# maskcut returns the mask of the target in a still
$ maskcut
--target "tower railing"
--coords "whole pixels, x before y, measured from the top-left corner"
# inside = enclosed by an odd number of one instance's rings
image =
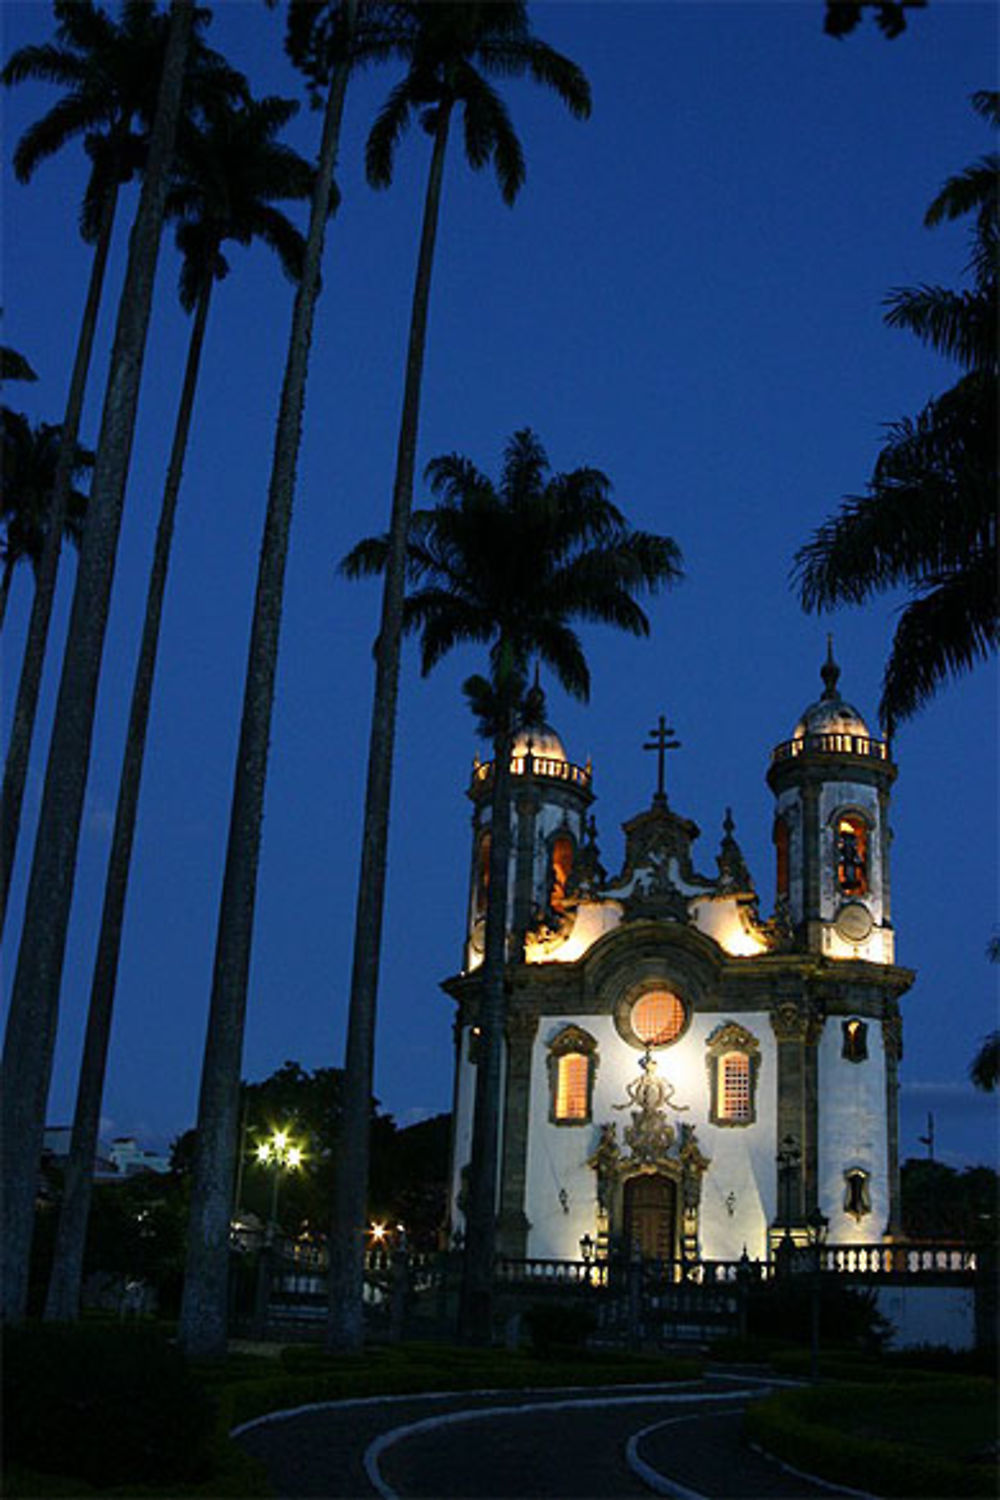
[[[559,758],[525,754],[513,756],[511,760],[511,775],[517,777],[527,775],[562,781],[586,788],[590,786],[592,779],[592,769],[589,764],[582,767]],[[473,770],[473,785],[488,784],[492,778],[493,761],[475,763]]]
[[[889,759],[888,745],[886,741],[870,737],[847,733],[833,732],[820,734],[809,734],[782,742],[772,752],[772,763],[789,760],[804,754],[846,754],[884,761]]]

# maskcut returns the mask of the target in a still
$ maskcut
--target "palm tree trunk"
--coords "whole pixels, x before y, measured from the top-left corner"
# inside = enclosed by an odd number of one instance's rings
[[[66,1168],[53,1263],[45,1309],[46,1320],[69,1321],[77,1318],[87,1229],[128,881],[154,680],[159,633],[176,511],[213,281],[210,271],[205,277],[197,303],[153,555],[142,636],[133,689],[89,1007],[69,1157]]]
[[[15,855],[28,765],[42,677],[66,515],[87,380],[117,204],[118,186],[114,184],[104,204],[62,427],[53,487],[50,518],[38,569],[0,796],[0,933],[4,924]]]
[[[5,560],[0,578],[0,630],[2,628],[5,618],[10,588],[14,567],[14,560],[9,557]],[[0,930],[2,930],[2,909],[0,909]]]
[[[509,729],[494,742],[489,879],[479,1010],[480,1048],[477,1069],[459,1322],[460,1336],[472,1343],[487,1344],[491,1341],[501,1086],[506,1009],[505,978],[507,951],[507,913],[511,835],[511,762],[513,735]]]
[[[335,68],[328,97],[301,282],[296,293],[280,406],[259,565],[218,927],[210,1008],[200,1090],[195,1164],[179,1340],[189,1356],[215,1358],[225,1355],[230,1213],[234,1166],[238,1145],[239,1086],[264,792],[281,618],[282,600],[309,355],[325,238],[357,10],[357,0],[344,0],[347,41],[344,61]]]
[[[19,1323],[25,1314],[35,1195],[56,1031],[61,978],[101,662],[167,188],[193,16],[193,0],[172,0],[169,39],[148,161],[132,235],[111,360],[90,499],[73,600],[4,1047],[2,1114],[2,1179],[5,1225],[3,1317]]]
[[[345,1065],[342,1139],[338,1157],[330,1247],[328,1342],[330,1348],[357,1349],[363,1341],[363,1288],[376,1008],[402,629],[407,540],[412,500],[429,297],[451,106],[441,107],[436,128],[426,196],[411,319],[379,637],[376,648],[376,673],[370,739]]]

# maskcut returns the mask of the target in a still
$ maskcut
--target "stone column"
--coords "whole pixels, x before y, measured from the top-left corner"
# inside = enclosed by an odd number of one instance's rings
[[[511,957],[516,961],[523,961],[526,932],[531,922],[534,892],[534,867],[537,817],[539,806],[539,796],[530,769],[534,759],[526,755],[524,785],[516,792],[513,802],[516,824],[515,873],[513,887],[512,933],[513,937]]]
[[[777,1098],[777,1151],[790,1136],[800,1153],[799,1163],[787,1185],[778,1176],[777,1223],[783,1225],[786,1208],[784,1193],[788,1191],[787,1210],[791,1224],[802,1224],[811,1208],[816,1205],[818,1140],[818,1114],[817,1041],[823,1025],[808,997],[800,993],[777,1000],[771,1011],[771,1023],[776,1036],[778,1057]]]
[[[510,1012],[506,1024],[507,1055],[500,1183],[500,1210],[498,1223],[497,1248],[499,1255],[524,1259],[530,1225],[525,1212],[525,1205],[532,1052],[538,1026],[538,1015]]]
[[[902,1056],[902,1022],[897,1002],[891,998],[886,998],[882,1027],[885,1061],[885,1070],[889,1212],[885,1234],[895,1236],[902,1232],[898,1123],[898,1099],[899,1091],[898,1066]]]
[[[886,787],[880,786],[878,790],[880,849],[881,880],[882,927],[891,927],[891,902],[890,857],[891,831],[889,825],[889,793]]]
[[[822,951],[821,913],[821,881],[822,847],[819,812],[820,788],[819,783],[807,783],[802,788],[802,829],[803,927],[806,937],[806,945],[810,950]]]

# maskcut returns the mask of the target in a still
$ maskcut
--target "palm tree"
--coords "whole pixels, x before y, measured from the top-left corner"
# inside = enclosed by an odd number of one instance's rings
[[[412,305],[380,623],[378,635],[348,1021],[344,1138],[339,1164],[331,1242],[329,1343],[334,1347],[357,1348],[363,1339],[361,1303],[368,1164],[368,1124],[373,1072],[373,1048],[405,582],[405,556],[412,497],[430,286],[447,144],[453,111],[462,111],[466,160],[474,170],[493,164],[505,203],[513,204],[525,178],[523,151],[505,106],[489,79],[528,76],[556,91],[575,117],[586,118],[590,109],[590,88],[579,67],[532,35],[524,3],[420,0],[413,7],[409,71],[389,96],[368,138],[366,158],[368,180],[377,188],[391,184],[396,147],[415,116],[433,140]]]
[[[27,130],[14,151],[14,168],[19,180],[28,183],[41,163],[81,136],[92,165],[80,213],[80,228],[84,241],[94,245],[94,255],[61,430],[66,437],[53,485],[53,524],[40,561],[0,795],[0,930],[5,916],[55,590],[61,539],[91,355],[120,188],[144,167],[167,43],[169,18],[147,0],[125,0],[119,24],[89,0],[55,0],[56,40],[16,51],[0,73],[0,81],[10,86],[29,80],[61,85],[66,91],[53,107]],[[195,109],[203,99],[238,96],[245,90],[244,80],[196,35],[207,24],[208,12],[198,9],[187,81],[188,108]]]
[[[396,46],[395,6],[347,0],[335,5],[318,5],[309,0],[291,0],[286,45],[294,61],[303,62],[315,89],[326,89],[322,135],[310,213],[302,277],[295,297],[280,403],[256,589],[219,916],[208,1025],[201,1080],[188,1248],[179,1338],[189,1356],[218,1357],[225,1353],[229,1227],[239,1124],[239,1087],[260,836],[286,563],[311,340],[328,216],[337,202],[334,181],[346,84],[352,66],[389,56]]]
[[[110,1028],[162,610],[176,510],[212,289],[229,271],[222,249],[227,239],[246,246],[259,237],[275,252],[291,281],[300,276],[305,240],[274,202],[310,198],[314,173],[306,160],[274,138],[299,108],[295,102],[272,97],[210,113],[206,128],[186,127],[179,144],[176,180],[168,197],[167,214],[181,218],[176,239],[183,256],[179,299],[194,320],[150,574],[143,630],[135,677],[108,868],[69,1157],[67,1163],[46,1312],[48,1319],[69,1320],[77,1316]]]
[[[35,382],[38,377],[27,358],[18,351],[10,346],[0,345],[0,381],[22,381]]]
[[[0,544],[0,629],[3,623],[12,573],[19,562],[28,560],[37,574],[51,515],[53,487],[61,441],[61,429],[56,425],[44,423],[33,426],[24,414],[0,406],[0,516],[5,530]],[[88,499],[83,492],[72,489],[63,522],[64,534],[78,547]],[[93,467],[93,453],[77,447],[73,477]]]
[[[69,624],[4,1044],[0,1117],[3,1141],[2,1182],[5,1222],[3,1317],[10,1323],[24,1319],[37,1176],[57,1024],[59,994],[100,669],[164,211],[194,12],[192,0],[172,0],[169,33],[157,108],[119,306],[85,528]]]
[[[928,226],[973,214],[970,288],[958,291],[931,285],[897,290],[888,297],[887,324],[908,329],[940,352],[955,359],[965,372],[952,388],[932,401],[915,417],[893,422],[864,497],[851,497],[797,554],[795,570],[804,608],[818,611],[844,603],[857,603],[898,584],[909,585],[910,601],[901,612],[884,677],[880,715],[890,734],[896,723],[912,716],[946,681],[988,656],[998,643],[996,514],[998,431],[997,257],[1000,250],[1000,160],[994,152],[947,181],[924,217]],[[975,110],[994,125],[1000,123],[1000,95],[992,91],[973,95]]]
[[[589,693],[589,670],[571,620],[607,623],[636,635],[648,635],[649,623],[636,597],[680,580],[680,551],[670,538],[632,530],[610,498],[611,483],[602,472],[587,467],[552,476],[545,451],[533,433],[523,429],[507,444],[498,488],[466,459],[454,454],[433,460],[426,472],[438,506],[412,515],[405,563],[411,588],[402,610],[403,630],[420,632],[422,670],[425,675],[454,647],[471,641],[490,646],[490,678],[470,678],[465,691],[479,720],[493,739],[491,844],[484,956],[480,996],[481,1049],[477,1080],[463,1287],[463,1325],[467,1336],[489,1336],[494,1242],[494,1214],[503,1036],[507,892],[510,836],[510,763],[515,731],[525,719],[538,721],[540,707],[525,690],[532,656],[547,664],[568,693],[585,701]],[[384,536],[359,543],[341,565],[350,578],[386,571],[391,553],[391,538]]]

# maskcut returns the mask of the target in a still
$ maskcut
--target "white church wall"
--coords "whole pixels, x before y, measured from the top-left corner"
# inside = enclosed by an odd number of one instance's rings
[[[599,1142],[601,1124],[617,1123],[619,1142],[630,1118],[626,1088],[639,1074],[640,1053],[621,1039],[610,1016],[580,1015],[541,1018],[533,1057],[529,1133],[530,1148],[526,1179],[526,1213],[531,1226],[527,1254],[539,1257],[578,1258],[580,1237],[596,1232],[596,1173],[586,1164]],[[739,1021],[758,1038],[761,1050],[756,1123],[745,1127],[722,1127],[710,1125],[710,1089],[706,1058],[707,1037],[726,1017],[715,1013],[695,1015],[684,1037],[673,1046],[654,1053],[659,1076],[674,1087],[673,1108],[667,1107],[669,1122],[677,1129],[683,1124],[694,1125],[702,1154],[711,1159],[702,1186],[701,1254],[708,1259],[737,1259],[745,1246],[752,1258],[765,1254],[767,1224],[775,1214],[774,1161],[776,1145],[776,1044],[765,1014],[739,1015]],[[592,1124],[558,1126],[550,1121],[550,1086],[547,1061],[549,1043],[569,1024],[578,1025],[596,1038],[599,1060],[594,1086]],[[731,1215],[725,1201],[731,1191],[735,1201]]]
[[[842,1030],[840,1017],[827,1019],[818,1047],[818,1075],[820,1104],[818,1182],[819,1205],[829,1220],[829,1243],[870,1243],[881,1238],[889,1218],[887,1111],[884,1046],[880,1025],[868,1022],[868,1059],[856,1064],[842,1058]],[[872,1211],[859,1220],[845,1212],[845,1170],[856,1167],[868,1173]]]
[[[469,1027],[462,1030],[455,1109],[453,1178],[451,1188],[451,1217],[452,1229],[464,1226],[464,1215],[457,1205],[462,1186],[462,1169],[468,1166],[471,1156],[477,1068],[469,1059]],[[504,1119],[502,1111],[499,1128],[497,1199],[499,1207],[500,1179],[499,1166],[502,1162]],[[504,1095],[506,1077],[506,1054],[504,1053],[501,1076],[501,1099]]]

